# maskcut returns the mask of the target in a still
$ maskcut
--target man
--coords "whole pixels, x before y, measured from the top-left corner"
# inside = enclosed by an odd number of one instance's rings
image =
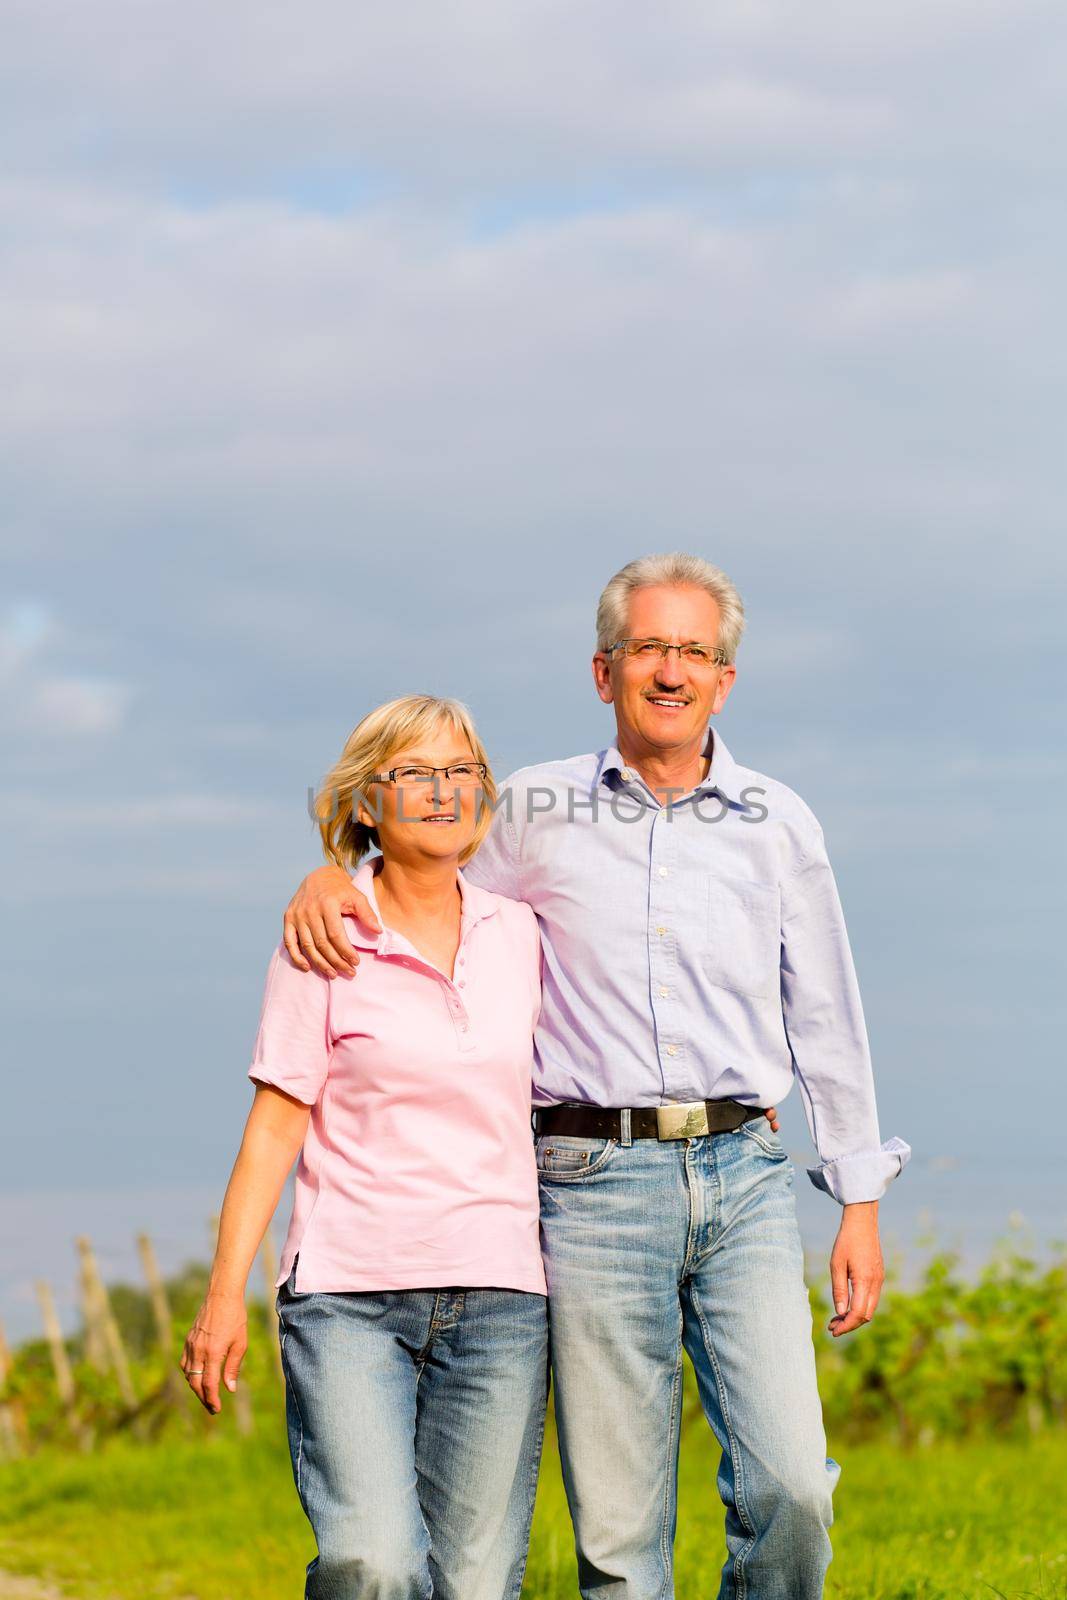
[[[838,1466],[827,1455],[789,1157],[761,1112],[782,1100],[795,1076],[820,1162],[808,1176],[843,1207],[831,1261],[835,1337],[872,1320],[884,1278],[877,1203],[911,1154],[903,1140],[881,1142],[862,1008],[837,892],[816,817],[790,788],[736,763],[708,721],[722,710],[733,684],[744,608],[729,578],[698,557],[676,554],[634,560],[609,582],[598,607],[594,679],[600,699],[615,706],[617,741],[609,750],[518,770],[504,784],[506,800],[465,877],[534,907],[544,947],[544,1000],[536,1038],[534,1100],[555,1401],[564,1474],[585,1600],[658,1600],[671,1595],[683,1347],[694,1363],[703,1410],[722,1448],[717,1486],[726,1510],[727,1548],[719,1600],[813,1600],[823,1592]],[[286,914],[286,943],[297,964],[348,973],[355,959],[340,914],[367,912],[342,870],[325,866],[307,877]]]

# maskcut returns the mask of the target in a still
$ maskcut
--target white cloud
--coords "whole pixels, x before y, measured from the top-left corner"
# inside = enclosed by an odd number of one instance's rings
[[[980,301],[974,281],[967,273],[955,269],[897,276],[860,279],[847,286],[840,297],[839,312],[842,328],[850,333],[880,331],[896,334],[906,328],[941,329],[979,308]]]
[[[530,224],[483,241],[396,210],[327,219],[276,206],[224,206],[203,214],[148,200],[99,229],[74,227],[47,244],[28,241],[6,268],[0,314],[12,380],[0,398],[0,420],[21,454],[10,500],[25,536],[48,544],[74,505],[104,543],[125,539],[138,517],[166,511],[193,534],[206,525],[255,548],[343,549],[341,504],[353,541],[400,531],[417,548],[432,539],[435,517],[473,529],[497,520],[520,484],[524,514],[558,519],[565,505],[616,493],[624,504],[693,502],[712,476],[730,509],[771,491],[780,507],[792,502],[814,464],[822,490],[856,505],[909,503],[915,487],[888,457],[881,385],[861,359],[879,360],[904,327],[922,336],[893,352],[895,374],[916,396],[906,425],[997,441],[997,454],[977,472],[998,471],[1013,495],[1035,491],[1026,435],[1002,430],[1004,409],[1029,405],[1026,340],[1057,310],[1058,282],[1051,269],[999,262],[995,283],[983,267],[936,264],[900,275],[871,274],[869,232],[857,241],[847,200],[836,194],[821,216],[822,246],[813,254],[810,218],[726,225],[678,204]],[[950,507],[957,476],[951,450],[923,465],[927,490]],[[11,226],[49,206],[47,189],[10,198]],[[823,445],[831,425],[846,447],[828,480]],[[755,470],[772,438],[777,457],[773,481]],[[984,396],[996,376],[999,415],[988,413]],[[973,515],[969,486],[961,513]]]
[[[53,677],[43,679],[34,686],[22,706],[22,722],[25,727],[53,734],[96,735],[113,733],[121,726],[132,699],[133,691],[128,685],[78,677]]]
[[[58,672],[48,663],[59,649],[70,649],[74,641],[45,605],[31,598],[15,602],[0,623],[0,728],[8,732],[19,731],[32,738],[89,737],[112,734],[121,727],[133,698],[133,689],[126,683],[84,673]]]
[[[922,148],[932,125],[942,138],[925,152],[933,162],[976,139],[1001,161],[1015,158],[1058,99],[1054,62],[1064,49],[1058,8],[1048,0],[946,0],[853,6],[830,0],[799,8],[783,1],[710,7],[695,0],[629,10],[602,0],[580,7],[536,0],[463,0],[447,8],[422,0],[395,9],[312,0],[298,11],[275,0],[219,6],[200,0],[175,9],[104,0],[90,10],[42,0],[10,7],[1,88],[27,171],[55,162],[105,165],[134,179],[165,170],[195,176],[211,193],[241,180],[283,184],[304,170],[372,183],[401,178],[430,196],[591,177],[624,167],[632,179],[653,170],[696,173],[751,168],[772,154],[788,167],[831,153],[879,155]],[[1030,130],[997,115],[1005,90],[1028,81]]]
[[[152,832],[165,829],[222,830],[275,820],[287,812],[280,806],[256,797],[176,792],[159,795],[135,796],[127,795],[113,799],[88,798],[75,794],[56,797],[48,795],[11,795],[0,799],[0,813],[8,823],[47,833],[61,825],[73,834],[120,832]]]

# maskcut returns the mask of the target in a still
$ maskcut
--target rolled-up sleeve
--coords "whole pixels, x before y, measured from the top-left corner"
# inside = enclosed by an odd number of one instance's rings
[[[272,1085],[308,1105],[315,1105],[326,1081],[330,1052],[330,981],[315,971],[305,972],[294,965],[283,943],[278,946],[269,963],[259,1024],[248,1074],[254,1081]]]
[[[812,1184],[843,1204],[880,1199],[911,1156],[910,1146],[897,1137],[880,1140],[872,1066],[861,1000],[838,892],[820,828],[816,826],[798,867],[782,884],[781,990],[784,1022],[796,1076],[811,1135],[821,1159],[819,1166],[806,1168]]]

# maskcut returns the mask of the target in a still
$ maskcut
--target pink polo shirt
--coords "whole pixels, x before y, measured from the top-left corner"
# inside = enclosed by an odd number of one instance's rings
[[[499,1287],[546,1293],[539,1241],[538,1184],[530,1122],[533,1033],[542,1000],[539,926],[531,908],[471,884],[458,872],[463,914],[454,982],[428,961],[405,936],[384,926],[380,936],[353,916],[344,917],[346,932],[361,956],[354,978],[331,980],[297,969],[281,944],[271,959],[249,1078],[275,1086],[313,1107],[296,1174],[294,1205],[276,1284],[286,1282],[298,1251],[296,1288],[299,1292],[392,1290],[425,1287]],[[377,911],[374,859],[362,862],[353,879]]]

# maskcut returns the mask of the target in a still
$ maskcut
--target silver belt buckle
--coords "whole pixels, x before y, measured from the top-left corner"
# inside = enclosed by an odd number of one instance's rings
[[[657,1137],[660,1141],[701,1136],[709,1133],[707,1109],[704,1101],[680,1103],[656,1107]]]

